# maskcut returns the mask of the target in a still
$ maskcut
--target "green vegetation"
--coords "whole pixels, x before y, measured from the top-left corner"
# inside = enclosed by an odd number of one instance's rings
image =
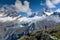
[[[53,28],[49,28],[46,30],[33,31],[33,32],[28,35],[23,36],[19,39],[17,40],[60,40],[60,25],[57,26]]]

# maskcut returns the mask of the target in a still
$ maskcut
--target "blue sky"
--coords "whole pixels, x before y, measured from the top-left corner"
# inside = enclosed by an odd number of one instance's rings
[[[32,3],[30,3],[32,9],[34,9],[31,11],[37,11],[46,6],[42,6],[40,5],[41,1],[43,3],[45,3],[45,0],[30,0],[28,1]]]

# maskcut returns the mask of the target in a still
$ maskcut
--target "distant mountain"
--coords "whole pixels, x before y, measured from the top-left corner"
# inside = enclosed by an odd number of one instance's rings
[[[38,16],[47,15],[45,16],[49,16],[54,13],[53,12],[53,11],[46,8],[43,9],[39,11],[38,11],[36,15]]]
[[[51,15],[58,15],[60,18],[60,12],[55,12]]]

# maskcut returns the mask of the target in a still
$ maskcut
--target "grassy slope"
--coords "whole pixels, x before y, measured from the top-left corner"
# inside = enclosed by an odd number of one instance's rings
[[[39,31],[35,31],[29,34],[29,35],[25,35],[25,36],[23,36],[17,40],[26,40],[27,39],[27,40],[41,40],[41,38],[43,38],[43,40],[50,40],[50,36],[54,36],[55,38],[54,40],[58,40],[59,39],[60,40],[60,25],[57,26],[55,28],[48,28],[47,30],[39,30]],[[44,33],[46,33],[44,34]],[[56,39],[57,38],[57,39]]]

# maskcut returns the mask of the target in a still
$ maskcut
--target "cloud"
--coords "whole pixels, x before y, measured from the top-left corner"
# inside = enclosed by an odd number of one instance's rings
[[[57,22],[55,23],[59,23],[60,21],[60,17],[57,15],[53,16],[47,17],[47,20]]]
[[[33,22],[40,21],[44,20],[46,17],[45,15],[41,16],[35,16],[31,18],[27,17],[23,17],[18,19],[18,20],[20,24],[23,23],[21,24]]]
[[[21,3],[21,1],[17,0],[15,3],[16,10],[19,12],[24,12],[28,14],[29,15],[33,14],[32,13],[31,10],[29,6],[29,2],[28,1],[24,1],[24,4]]]
[[[60,0],[46,0],[46,4],[48,8],[55,8],[58,3],[59,5],[60,1]]]
[[[0,18],[0,23],[2,21],[3,22],[12,21],[14,19],[11,17],[2,17],[4,18]]]
[[[60,3],[60,0],[52,0],[53,5],[54,4],[56,4]]]
[[[60,12],[60,9],[58,9],[54,12]]]
[[[47,7],[51,8],[55,8],[56,7],[50,0],[46,0],[46,3]]]
[[[54,19],[52,20],[58,23],[60,22],[60,17],[59,16],[55,16],[51,19]]]

